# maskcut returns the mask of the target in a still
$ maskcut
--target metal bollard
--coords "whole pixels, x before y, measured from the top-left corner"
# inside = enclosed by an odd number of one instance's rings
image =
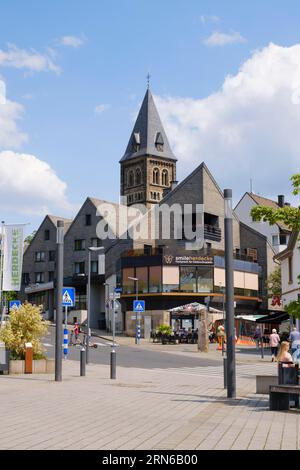
[[[223,368],[224,384],[224,389],[227,388],[227,358],[223,358]]]
[[[83,347],[80,351],[80,376],[85,376],[86,374],[86,349],[84,348]]]
[[[261,338],[261,358],[264,359],[264,351],[263,338]]]
[[[110,376],[111,379],[116,379],[116,352],[114,348],[113,348],[111,352]]]

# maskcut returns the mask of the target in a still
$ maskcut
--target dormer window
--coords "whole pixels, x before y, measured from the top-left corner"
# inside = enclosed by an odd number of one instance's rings
[[[155,141],[155,145],[156,149],[157,150],[162,152],[164,149],[164,143],[162,135],[159,131],[156,135]]]
[[[133,152],[138,152],[140,149],[140,132],[139,134],[138,132],[133,134],[132,146]]]

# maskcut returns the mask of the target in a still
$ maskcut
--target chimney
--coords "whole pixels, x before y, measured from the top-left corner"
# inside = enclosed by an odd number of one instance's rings
[[[171,190],[173,190],[177,187],[178,183],[179,182],[175,180],[171,182]]]
[[[285,204],[284,200],[285,196],[283,195],[278,195],[278,206],[282,208],[282,206],[283,208]]]

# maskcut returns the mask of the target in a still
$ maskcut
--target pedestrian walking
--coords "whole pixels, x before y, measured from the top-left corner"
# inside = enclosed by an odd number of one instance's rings
[[[256,345],[256,349],[259,349],[259,345],[261,340],[261,330],[259,326],[257,326],[254,333],[253,338],[255,341]]]
[[[293,327],[289,337],[289,340],[291,344],[292,355],[294,354],[297,349],[299,344],[300,344],[300,334],[296,327]]]
[[[275,359],[276,360],[278,350],[278,346],[280,342],[280,338],[278,334],[276,329],[272,329],[272,333],[270,336],[270,344],[272,357],[272,361],[273,363]]]
[[[74,334],[75,340],[75,344],[77,344],[77,340],[79,335],[79,327],[78,323],[75,323],[73,332]]]

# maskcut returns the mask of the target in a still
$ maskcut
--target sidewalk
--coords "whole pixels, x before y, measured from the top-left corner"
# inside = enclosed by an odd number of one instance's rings
[[[237,381],[237,400],[228,400],[224,391],[221,367],[212,368],[207,372],[205,366],[200,376],[184,369],[172,371],[149,370],[118,367],[116,381],[109,380],[109,366],[87,365],[87,377],[79,377],[79,363],[72,361],[63,361],[63,382],[57,384],[50,375],[24,376],[0,376],[1,394],[8,398],[0,401],[0,449],[7,449],[193,449],[300,449],[300,413],[272,412],[268,411],[268,396],[255,395],[255,379],[239,373]]]

